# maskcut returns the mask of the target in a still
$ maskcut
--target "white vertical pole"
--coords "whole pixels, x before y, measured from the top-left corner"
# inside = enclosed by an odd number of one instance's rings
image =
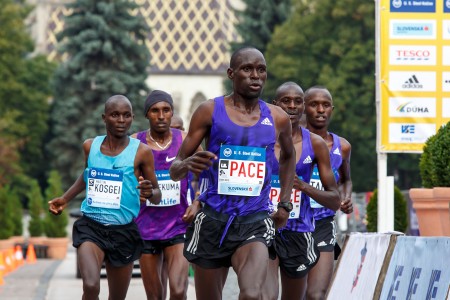
[[[375,11],[376,24],[375,28],[376,30],[375,34],[376,72],[375,76],[376,78],[376,101],[377,141],[377,187],[378,191],[377,208],[377,228],[378,232],[393,231],[393,202],[389,203],[390,195],[392,194],[392,200],[393,198],[393,180],[392,183],[392,188],[388,187],[387,171],[387,153],[381,149],[381,137],[382,133],[381,114],[381,95],[380,86],[382,82],[382,78],[380,78],[380,14],[380,10],[384,10],[384,8],[380,8],[380,0],[374,0],[376,8]]]
[[[386,179],[386,196],[385,198],[386,214],[385,222],[384,226],[386,227],[385,231],[394,231],[394,176],[387,176]]]

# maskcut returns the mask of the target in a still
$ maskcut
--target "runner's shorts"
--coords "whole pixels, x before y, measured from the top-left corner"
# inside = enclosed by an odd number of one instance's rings
[[[217,212],[209,206],[205,205],[197,214],[192,222],[189,226],[186,233],[186,241],[184,247],[184,256],[191,262],[203,268],[210,269],[231,266],[231,258],[237,248],[252,242],[260,242],[266,245],[269,249],[269,256],[273,259],[275,255],[273,247],[273,240],[275,232],[274,223],[266,211],[256,213],[252,215],[231,217]]]
[[[169,239],[159,240],[145,240],[143,241],[144,245],[142,252],[142,254],[161,254],[164,249],[171,246],[185,242],[185,234],[179,234]]]
[[[275,244],[276,254],[278,255],[280,263],[280,269],[290,278],[303,278],[317,262],[320,255],[311,233],[309,232],[297,232],[284,230],[277,233],[275,237]]]
[[[73,247],[78,248],[82,243],[90,241],[94,243],[105,252],[105,259],[109,261],[113,267],[121,267],[133,262],[139,258],[142,250],[143,244],[138,228],[134,221],[128,224],[120,225],[104,225],[93,220],[85,216],[83,216],[74,223],[72,236],[73,238]]]
[[[315,230],[313,233],[313,237],[316,244],[320,252],[333,252],[335,248],[336,240],[336,223],[333,216],[331,216],[315,221]]]

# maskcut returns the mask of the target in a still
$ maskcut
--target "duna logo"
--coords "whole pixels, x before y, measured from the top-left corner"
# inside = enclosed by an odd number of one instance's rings
[[[400,8],[402,5],[402,0],[393,0],[392,3],[393,7],[396,8]]]

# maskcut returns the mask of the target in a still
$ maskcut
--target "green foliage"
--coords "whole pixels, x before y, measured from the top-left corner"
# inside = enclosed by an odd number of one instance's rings
[[[29,233],[31,237],[40,237],[43,233],[43,221],[41,217],[42,211],[42,205],[44,201],[41,192],[40,186],[36,180],[30,180],[30,187],[27,195],[29,200],[29,211],[30,219],[28,227]]]
[[[266,85],[264,98],[272,99],[278,86],[287,81],[298,82],[305,90],[314,85],[325,85],[332,93],[335,108],[329,130],[347,139],[352,144],[352,178],[354,191],[370,191],[376,184],[377,177],[376,156],[376,132],[375,85],[375,3],[370,1],[350,0],[335,1],[331,0],[292,0],[293,11],[285,23],[275,29],[266,52],[266,59],[271,76]],[[402,158],[405,166],[415,166],[412,156]]]
[[[11,208],[11,215],[13,226],[13,236],[22,236],[23,232],[23,207],[21,202],[19,196],[15,190],[11,191],[8,202],[9,201],[12,203]]]
[[[51,141],[48,148],[53,166],[63,174],[63,184],[68,186],[79,174],[84,167],[84,161],[81,149],[81,143],[86,139],[105,133],[104,124],[101,117],[104,110],[104,103],[111,95],[122,94],[128,97],[132,103],[135,115],[141,117],[143,113],[143,105],[145,97],[148,93],[148,88],[145,83],[148,73],[150,54],[145,44],[149,29],[141,17],[131,13],[138,7],[134,1],[121,0],[107,1],[85,0],[78,0],[70,3],[68,7],[73,9],[73,13],[65,18],[65,28],[58,37],[60,53],[69,56],[68,60],[61,63],[55,74],[53,85],[54,95],[54,101],[51,110]],[[135,121],[131,131],[135,131],[146,124]]]
[[[52,65],[42,56],[34,57],[31,53],[33,49],[33,44],[23,20],[30,11],[30,7],[25,5],[24,1],[0,0],[0,100],[0,127],[2,134],[0,141],[2,148],[0,152],[0,165],[1,173],[6,173],[7,177],[0,176],[4,184],[8,182],[11,177],[22,172],[32,177],[43,177],[47,166],[44,159],[43,150],[43,142],[47,132],[49,86],[49,79],[53,69]]]
[[[419,165],[421,177],[422,177],[422,183],[425,188],[440,187],[450,187],[450,122],[438,129],[436,134],[430,137],[425,143]]]
[[[0,239],[7,239],[14,235],[14,222],[12,216],[13,207],[13,203],[10,198],[13,192],[9,186],[5,185],[6,186],[0,186]]]
[[[68,214],[65,209],[60,215],[56,216],[49,212],[47,212],[44,221],[44,230],[47,237],[67,237]],[[45,199],[50,200],[57,197],[61,196],[63,193],[62,187],[61,178],[58,172],[54,170],[52,170],[49,175],[48,182],[48,186],[45,191]]]
[[[407,219],[407,204],[400,190],[395,185],[394,190],[394,231],[405,232],[408,226]],[[370,232],[377,232],[377,210],[378,194],[377,189],[375,189],[370,199],[366,209],[367,213],[367,230]]]
[[[258,49],[263,53],[265,53],[267,45],[271,39],[272,34],[276,26],[282,24],[287,18],[291,10],[291,0],[242,0],[245,5],[245,10],[236,10],[235,12],[240,22],[235,26],[241,38],[240,41],[230,43],[231,53],[245,46],[252,46]],[[232,90],[231,81],[227,79],[225,82],[225,90],[230,91]],[[269,72],[269,77],[271,77]]]

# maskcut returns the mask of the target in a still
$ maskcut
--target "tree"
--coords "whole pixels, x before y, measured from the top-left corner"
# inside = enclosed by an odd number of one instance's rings
[[[14,230],[14,221],[12,217],[13,206],[13,202],[8,200],[11,196],[12,192],[11,188],[7,185],[4,186],[0,186],[0,204],[1,202],[0,209],[0,240],[9,238],[13,236]]]
[[[69,58],[61,63],[55,74],[53,86],[54,92],[54,100],[51,111],[51,141],[48,148],[53,166],[63,174],[63,184],[67,185],[75,179],[84,167],[82,153],[81,144],[85,139],[104,133],[104,124],[101,119],[106,99],[115,94],[122,94],[127,96],[133,104],[134,113],[139,116],[143,114],[143,101],[148,92],[148,88],[145,83],[147,77],[150,58],[149,52],[145,44],[147,37],[148,29],[143,19],[131,13],[138,7],[134,1],[120,0],[106,1],[84,0],[78,0],[68,5],[74,12],[65,18],[65,28],[58,37],[60,54],[67,54]],[[134,122],[133,128],[139,128],[139,122]]]
[[[407,219],[407,205],[406,201],[399,188],[396,185],[394,188],[394,230],[401,232],[406,232],[408,224]],[[378,193],[376,188],[371,196],[367,208],[367,230],[370,232],[377,232],[377,207],[378,197],[377,193]]]
[[[231,52],[233,52],[244,46],[252,46],[258,49],[263,53],[265,53],[267,45],[270,42],[272,34],[276,26],[282,24],[287,18],[291,10],[291,0],[242,0],[245,5],[245,10],[235,10],[235,12],[239,21],[236,26],[236,28],[241,38],[240,41],[233,42],[230,44]],[[231,82],[228,80],[225,81],[225,89],[231,91]]]
[[[42,206],[44,201],[41,192],[40,186],[36,180],[32,180],[30,183],[30,187],[28,190],[29,207],[29,211],[30,219],[28,227],[29,233],[31,237],[40,237],[43,233],[43,222],[41,218],[42,210]]]
[[[2,99],[0,107],[0,126],[2,133],[0,140],[1,146],[0,173],[7,173],[6,177],[1,176],[4,183],[9,181],[11,177],[22,172],[31,177],[42,177],[46,170],[46,164],[44,159],[43,142],[47,133],[48,99],[50,94],[49,81],[54,65],[48,62],[44,56],[32,56],[33,44],[23,21],[29,12],[31,7],[25,5],[24,1],[0,0],[0,99]]]
[[[44,230],[47,237],[67,237],[68,214],[65,209],[61,214],[56,216],[49,212],[47,212],[44,221]],[[61,177],[57,171],[52,170],[49,175],[48,181],[48,185],[45,191],[45,199],[48,201],[54,198],[61,196],[63,193],[62,185],[61,181]]]
[[[300,84],[305,89],[314,85],[326,85],[332,94],[334,99],[335,110],[330,130],[347,138],[352,145],[352,178],[355,191],[363,191],[372,190],[376,184],[375,119],[375,83],[374,72],[375,68],[374,11],[374,3],[355,0],[332,1],[328,0],[307,1],[299,0],[293,2],[294,11],[286,22],[275,30],[266,53],[268,68],[273,75],[266,87],[267,94],[273,97],[276,87],[286,81],[294,81]]]

